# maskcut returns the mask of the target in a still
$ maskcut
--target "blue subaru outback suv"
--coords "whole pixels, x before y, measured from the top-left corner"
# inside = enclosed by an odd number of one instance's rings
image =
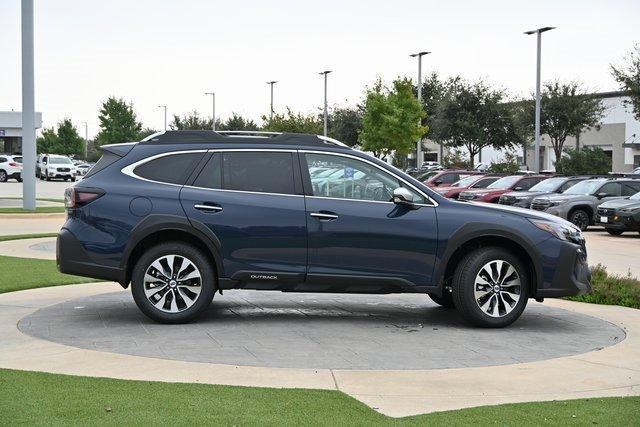
[[[590,290],[585,244],[580,230],[568,222],[540,212],[504,206],[449,200],[384,162],[325,137],[313,135],[199,131],[170,131],[151,136],[140,142],[103,146],[103,156],[82,181],[66,190],[67,219],[57,238],[57,264],[60,272],[116,281],[126,288],[131,284],[133,297],[140,310],[154,320],[167,323],[189,322],[208,307],[215,293],[230,289],[252,289],[303,292],[363,293],[423,293],[444,307],[455,307],[465,319],[481,327],[503,327],[519,318],[529,300],[582,294]]]

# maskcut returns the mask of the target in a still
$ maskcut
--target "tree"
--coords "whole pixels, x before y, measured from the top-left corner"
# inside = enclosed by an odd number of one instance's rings
[[[577,149],[569,149],[565,150],[564,154],[560,159],[555,162],[556,171],[560,172],[566,175],[605,175],[611,171],[611,160],[600,147],[591,147],[587,146],[579,150]]]
[[[403,158],[413,149],[416,140],[426,133],[427,128],[419,123],[426,115],[413,93],[411,80],[405,78],[395,80],[391,89],[386,88],[380,79],[376,81],[372,88],[367,90],[364,106],[365,111],[362,121],[362,128],[358,140],[363,150],[373,152],[376,157],[381,158],[394,153],[396,158]]]
[[[618,67],[611,65],[611,69],[613,76],[620,85],[621,89],[630,92],[630,100],[624,102],[632,106],[634,115],[636,120],[640,120],[640,43],[636,43],[626,59],[626,64]]]
[[[438,110],[434,132],[436,140],[445,141],[446,146],[456,148],[466,148],[469,153],[471,166],[473,166],[474,156],[480,152],[482,148],[491,146],[497,149],[511,148],[518,140],[512,118],[507,106],[503,103],[504,93],[500,90],[493,89],[482,81],[475,83],[469,83],[460,79],[452,83],[451,94],[442,101],[442,105]]]
[[[318,115],[307,115],[300,113],[294,113],[288,106],[286,114],[274,114],[273,117],[261,116],[264,123],[263,130],[277,132],[294,132],[298,133],[323,134],[323,124]]]
[[[444,156],[442,162],[442,167],[449,169],[470,169],[471,165],[468,159],[465,159],[461,150],[459,149],[454,149],[449,151],[449,153]]]
[[[499,173],[514,174],[518,172],[519,168],[516,155],[510,151],[507,151],[504,156],[500,161],[496,162],[492,162],[488,170],[490,172],[495,173]]]
[[[362,123],[364,112],[363,106],[359,105],[353,108],[349,107],[339,108],[341,107],[334,107],[329,117],[328,128],[328,135],[342,142],[347,145],[352,147],[358,144],[358,135],[362,128]]]
[[[565,141],[568,136],[578,136],[583,130],[598,125],[605,111],[602,101],[587,94],[578,82],[561,83],[556,81],[544,84],[541,99],[541,106],[540,125],[541,133],[549,136],[556,159],[560,159],[562,155]],[[532,123],[535,117],[535,110],[533,102],[529,102],[529,116]]]
[[[236,113],[232,113],[232,116],[228,118],[218,126],[216,123],[216,129],[223,130],[236,130],[257,131],[259,128],[254,121],[250,119],[246,119]]]
[[[137,140],[141,140],[145,138],[158,132],[157,130],[147,127],[145,127],[140,131],[138,135]]]
[[[187,113],[182,116],[174,115],[169,125],[170,130],[212,130],[212,119],[210,118],[200,116],[200,113],[194,110],[194,111]],[[217,120],[217,125],[219,123]]]
[[[65,118],[57,124],[57,131],[54,127],[43,130],[41,137],[37,138],[37,148],[40,153],[58,154],[71,156],[84,153],[84,139],[79,135],[77,130],[69,118]]]
[[[132,104],[128,104],[122,99],[118,99],[114,97],[110,97],[103,104],[98,118],[99,122],[100,130],[96,138],[96,142],[98,146],[106,144],[129,142],[138,140],[142,127],[142,123],[138,122]]]

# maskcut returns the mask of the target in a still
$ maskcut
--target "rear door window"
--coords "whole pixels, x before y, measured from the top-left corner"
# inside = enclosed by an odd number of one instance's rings
[[[222,152],[223,188],[229,190],[283,194],[295,194],[293,158],[293,152],[270,152],[266,151],[252,152],[238,151],[240,152]]]
[[[621,194],[621,184],[619,183],[608,183],[604,185],[603,185],[598,192],[598,194],[600,193],[604,193],[608,196],[620,196]]]
[[[634,183],[623,183],[622,190],[622,195],[625,196],[631,196],[639,192],[640,190],[640,182],[638,183],[632,182]]]

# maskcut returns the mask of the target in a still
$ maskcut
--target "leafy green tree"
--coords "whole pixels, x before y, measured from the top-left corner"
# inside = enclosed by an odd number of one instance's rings
[[[235,130],[256,131],[260,129],[253,120],[244,118],[240,115],[236,113],[232,113],[232,116],[227,119],[221,123],[216,125],[216,130]]]
[[[290,132],[316,134],[323,134],[323,122],[318,115],[307,115],[300,113],[294,113],[288,106],[286,114],[274,114],[273,117],[261,116],[264,123],[263,130],[277,132]]]
[[[585,146],[579,150],[577,149],[566,149],[563,156],[555,162],[556,171],[568,175],[585,175],[592,174],[597,175],[610,173],[611,169],[611,160],[600,147],[595,147]]]
[[[426,115],[414,94],[411,81],[406,78],[394,80],[392,88],[386,88],[379,78],[371,88],[367,90],[364,106],[365,111],[362,122],[362,128],[358,140],[363,150],[373,152],[375,156],[381,158],[390,154],[394,153],[396,158],[402,158],[412,151],[416,140],[426,133],[427,128],[419,123]]]
[[[212,117],[204,117],[200,115],[200,113],[195,110],[194,111],[187,113],[182,116],[174,115],[169,125],[170,130],[212,130]],[[217,121],[216,126],[220,123]]]
[[[611,69],[613,76],[619,84],[622,90],[629,91],[630,93],[630,100],[624,102],[632,106],[636,120],[640,120],[640,43],[636,43],[633,49],[628,54],[625,64],[618,67],[611,65]]]
[[[132,105],[125,102],[124,99],[120,99],[113,97],[109,97],[103,104],[98,117],[99,121],[100,130],[96,138],[96,142],[98,146],[106,144],[120,143],[134,141],[138,140],[143,125],[138,121]]]
[[[449,169],[470,169],[471,165],[468,159],[464,157],[463,152],[459,149],[452,149],[443,157],[442,164],[443,167]]]
[[[516,155],[510,151],[507,151],[502,159],[497,162],[492,162],[488,170],[490,172],[495,173],[499,173],[514,174],[518,172],[519,168]]]
[[[79,135],[77,130],[69,118],[65,118],[57,124],[57,129],[53,128],[44,129],[41,136],[37,140],[37,146],[38,152],[43,153],[58,154],[71,156],[84,153],[84,139]]]
[[[470,166],[473,166],[474,156],[479,153],[482,148],[491,146],[497,149],[511,148],[518,141],[512,117],[507,107],[503,102],[504,96],[503,91],[493,89],[482,81],[471,83],[459,79],[452,84],[450,96],[446,97],[438,110],[434,135],[436,140],[445,141],[446,146],[456,148],[466,148],[470,157]]]
[[[328,135],[342,142],[347,145],[352,147],[358,144],[358,135],[362,128],[362,123],[364,112],[363,106],[359,105],[353,108],[349,107],[334,107],[329,117],[328,126]]]
[[[556,159],[561,159],[565,142],[567,137],[579,135],[583,130],[596,126],[600,121],[604,113],[605,109],[601,101],[587,94],[585,89],[577,82],[562,83],[555,81],[544,84],[541,99],[541,110],[540,123],[541,133],[549,136]],[[535,114],[534,101],[528,102],[530,122],[534,122]]]

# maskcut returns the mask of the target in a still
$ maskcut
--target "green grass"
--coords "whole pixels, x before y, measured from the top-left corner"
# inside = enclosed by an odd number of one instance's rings
[[[56,206],[50,206],[48,207],[36,207],[36,211],[27,210],[20,208],[0,208],[0,214],[24,214],[45,213],[61,213],[65,212],[65,208],[61,206],[60,207]]]
[[[640,397],[586,399],[570,401],[514,404],[445,412],[397,419],[385,417],[346,395],[336,391],[256,388],[116,380],[103,378],[92,378],[7,370],[0,370],[0,413],[4,425],[93,425],[97,424],[150,425],[355,425],[533,425],[579,425],[594,424],[623,426],[637,424],[640,419]]]
[[[64,199],[62,198],[38,198],[35,200],[44,201],[49,201],[53,202],[64,203]],[[21,200],[24,198],[20,197],[0,197],[0,199],[17,200]]]
[[[639,309],[640,307],[640,280],[630,276],[622,276],[607,273],[605,267],[599,264],[592,268],[592,291],[585,295],[566,298],[571,300],[590,303],[610,305],[617,305]]]
[[[9,235],[1,236],[0,237],[0,242],[5,241],[16,240],[36,238],[52,237],[56,237],[58,233],[36,233],[34,234]]]
[[[97,280],[76,276],[63,274],[58,272],[55,261],[37,259],[0,256],[0,293],[43,287],[82,283],[94,282]]]

